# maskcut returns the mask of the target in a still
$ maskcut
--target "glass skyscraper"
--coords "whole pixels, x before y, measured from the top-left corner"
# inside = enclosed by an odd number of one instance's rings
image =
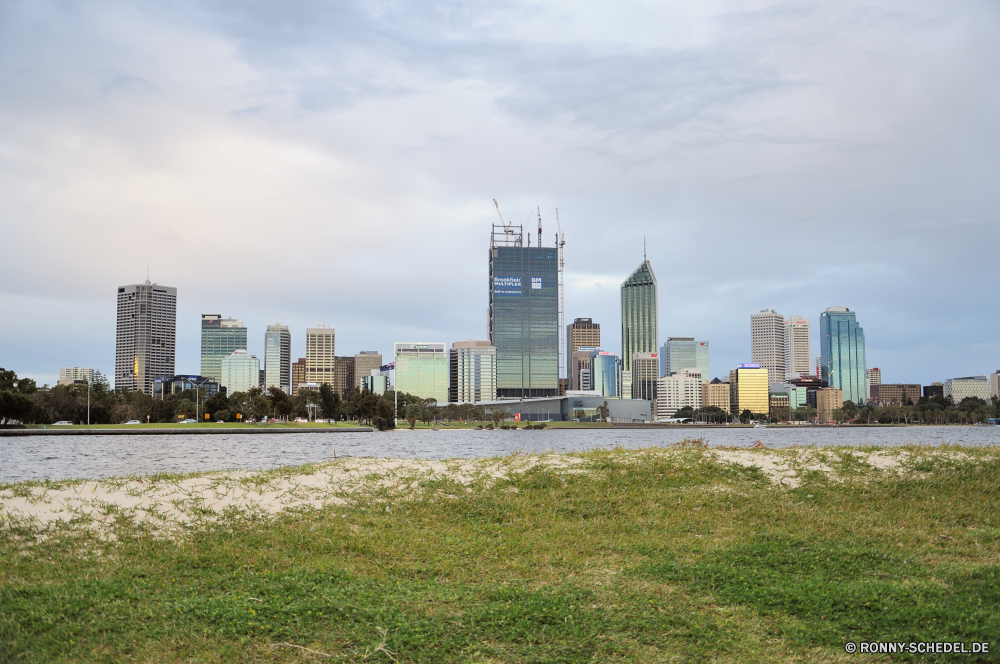
[[[265,387],[277,387],[291,395],[291,336],[288,326],[276,324],[267,326],[265,337]]]
[[[559,396],[559,360],[558,269],[557,247],[523,247],[521,226],[494,226],[492,233],[489,264],[490,295],[488,329],[489,340],[496,349],[497,365],[497,399]]]
[[[656,353],[658,344],[657,323],[658,317],[657,282],[649,261],[644,259],[643,263],[637,268],[621,286],[622,334],[622,353],[623,371],[632,373],[632,359],[635,353]]]
[[[857,323],[856,314],[846,307],[834,306],[826,309],[820,316],[821,370],[821,379],[825,386],[843,390],[843,401],[851,401],[858,405],[864,404],[866,397],[866,367],[864,329]]]
[[[222,383],[222,359],[238,350],[247,350],[247,331],[242,322],[230,318],[224,319],[219,315],[203,314],[201,328],[201,375]]]
[[[660,376],[669,376],[679,373],[681,369],[696,369],[700,371],[703,381],[711,380],[709,369],[709,343],[697,341],[694,337],[669,337],[663,346],[660,358]]]

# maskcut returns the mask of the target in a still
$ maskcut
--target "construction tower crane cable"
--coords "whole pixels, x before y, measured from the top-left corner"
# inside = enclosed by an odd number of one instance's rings
[[[564,293],[564,252],[565,238],[561,228],[558,207],[555,211],[557,223],[557,233],[556,242],[558,263],[557,282],[558,287],[559,353],[559,369],[560,377],[565,376],[568,380],[568,367],[566,343],[564,332],[565,328]],[[541,238],[541,224],[538,231]],[[539,212],[539,223],[541,223]]]

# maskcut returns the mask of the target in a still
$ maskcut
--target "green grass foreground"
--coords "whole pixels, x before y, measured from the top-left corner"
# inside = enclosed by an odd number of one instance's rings
[[[705,450],[586,452],[572,469],[538,466],[511,477],[465,485],[443,479],[426,480],[407,494],[375,488],[342,505],[269,517],[237,512],[169,539],[123,523],[109,540],[86,528],[64,528],[39,539],[26,526],[7,523],[0,531],[0,662],[413,662],[934,661],[933,657],[846,655],[845,641],[992,641],[990,655],[961,661],[1000,661],[1000,452],[995,448],[931,451],[914,448],[901,473],[869,467],[848,451],[837,452],[832,472],[806,471],[798,488],[777,486],[761,469],[713,461]]]

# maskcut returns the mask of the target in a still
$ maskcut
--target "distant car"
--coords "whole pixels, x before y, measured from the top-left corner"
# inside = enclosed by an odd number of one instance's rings
[[[125,423],[125,424],[130,425],[135,424],[139,424],[142,423],[138,420],[130,420]]]
[[[52,424],[55,426],[71,426],[73,423],[69,421],[58,421]]]
[[[186,420],[183,420],[179,423],[185,424],[194,423],[197,421],[193,419],[184,419]]]
[[[215,423],[222,424],[224,424],[224,421],[223,420],[219,420]]]

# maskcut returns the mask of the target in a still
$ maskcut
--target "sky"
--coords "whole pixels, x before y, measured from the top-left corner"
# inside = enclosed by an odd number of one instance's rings
[[[75,2],[71,0],[0,1],[0,366],[52,384],[62,366],[86,366],[113,375],[116,287],[149,280],[178,288],[176,372],[198,373],[201,313],[236,317],[249,327],[250,351],[262,356],[266,324],[291,326],[294,358],[304,355],[305,328],[321,322],[336,329],[338,355],[378,349],[388,358],[394,341],[450,342],[486,338],[489,236],[497,198],[505,215],[522,224],[540,207],[546,246],[555,241],[557,207],[566,243],[565,322],[588,316],[601,325],[603,347],[620,353],[620,284],[643,260],[643,238],[659,284],[659,336],[695,336],[710,343],[713,376],[750,359],[750,315],[763,307],[811,318],[816,356],[819,315],[827,306],[849,306],[865,330],[869,367],[880,366],[884,382],[929,382],[993,372],[1000,367],[997,248],[1000,242],[1000,3],[989,1],[694,2],[342,1]]]

